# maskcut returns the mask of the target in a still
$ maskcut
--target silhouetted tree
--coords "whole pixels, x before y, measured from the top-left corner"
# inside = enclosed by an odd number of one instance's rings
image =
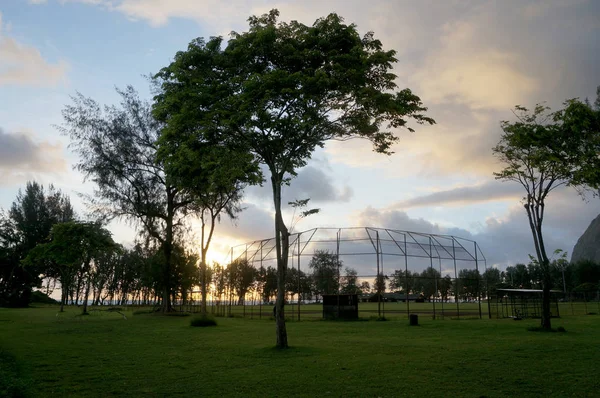
[[[430,300],[436,293],[439,288],[438,284],[441,277],[440,272],[434,268],[429,267],[420,274],[418,281],[420,286],[420,291],[426,300]]]
[[[184,217],[199,210],[198,204],[189,192],[178,187],[165,172],[164,164],[157,159],[157,140],[164,126],[152,117],[150,105],[140,99],[136,91],[130,86],[125,91],[117,90],[121,98],[120,106],[105,106],[103,110],[95,101],[80,94],[72,98],[74,104],[65,106],[63,113],[64,124],[58,128],[71,139],[71,147],[81,156],[76,168],[97,185],[93,194],[86,197],[95,218],[101,219],[124,218],[139,225],[150,238],[156,240],[163,253],[163,260],[161,264],[162,312],[171,311],[172,279],[173,269],[172,256],[178,230],[184,223]]]
[[[500,269],[494,268],[488,268],[483,273],[482,277],[485,282],[485,286],[487,289],[486,295],[492,296],[496,294],[496,290],[498,285],[502,282]]]
[[[24,307],[28,305],[33,287],[40,287],[43,278],[55,279],[57,276],[51,263],[44,261],[33,263],[25,269],[21,262],[36,245],[48,241],[51,228],[54,224],[74,220],[74,212],[68,197],[51,185],[47,191],[38,182],[27,182],[24,192],[20,190],[9,211],[0,213],[0,306]]]
[[[315,295],[316,294],[320,296],[328,294],[334,294],[338,293],[339,285],[338,277],[339,271],[343,264],[341,260],[338,259],[335,253],[331,253],[326,250],[315,250],[314,254],[309,263],[309,267],[312,271],[312,276]]]
[[[249,290],[253,285],[256,278],[256,269],[245,259],[236,259],[226,267],[230,283],[231,290],[236,292],[238,297],[238,304],[240,305],[244,304],[245,297]]]
[[[31,250],[23,262],[26,267],[34,265],[40,261],[51,261],[55,263],[61,275],[61,284],[65,286],[61,303],[65,303],[68,284],[64,282],[70,278],[74,270],[79,270],[80,277],[85,284],[85,291],[83,301],[83,314],[87,313],[88,302],[94,267],[94,263],[109,251],[113,251],[119,249],[111,237],[110,232],[97,223],[72,222],[55,224],[52,228],[50,236],[50,242],[40,244]]]
[[[502,170],[494,174],[499,180],[518,182],[524,189],[526,194],[522,200],[528,219],[533,238],[537,263],[541,269],[543,292],[541,326],[546,329],[551,329],[550,292],[552,281],[549,258],[546,250],[543,233],[546,200],[550,192],[560,186],[572,186],[581,193],[587,189],[597,190],[600,186],[600,118],[599,113],[586,104],[576,100],[565,101],[565,108],[553,113],[549,113],[549,108],[538,104],[532,111],[520,106],[515,107],[516,122],[503,121],[501,125],[503,133],[499,142],[493,149],[493,154],[505,165]]]
[[[224,47],[222,37],[213,37],[208,42],[200,38],[191,42],[186,51],[177,53],[174,61],[155,76],[160,81],[160,91],[156,97],[155,113],[159,119],[167,122],[167,129],[181,130],[182,126],[200,136],[197,141],[214,143],[250,153],[269,170],[275,213],[275,229],[278,285],[276,307],[277,347],[288,347],[284,308],[285,285],[289,245],[289,231],[282,218],[281,187],[305,164],[316,147],[321,147],[330,139],[346,140],[357,136],[372,141],[376,151],[389,154],[391,146],[398,139],[391,129],[406,127],[406,118],[412,118],[419,123],[433,123],[432,119],[422,115],[425,110],[419,98],[407,89],[396,92],[395,75],[389,71],[396,60],[394,51],[384,51],[381,42],[370,33],[360,38],[355,25],[346,25],[336,13],[319,19],[310,27],[295,21],[288,23],[278,22],[279,11],[273,9],[269,14],[249,18],[250,28],[248,32],[232,34],[232,38]]]
[[[347,266],[345,269],[345,274],[343,277],[341,284],[341,293],[346,294],[361,294],[362,292],[358,284],[358,275],[356,270]]]

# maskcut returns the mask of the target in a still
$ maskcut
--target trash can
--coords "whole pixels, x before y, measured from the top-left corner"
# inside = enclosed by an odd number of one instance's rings
[[[416,314],[410,314],[409,319],[411,327],[412,326],[418,326],[418,315]]]

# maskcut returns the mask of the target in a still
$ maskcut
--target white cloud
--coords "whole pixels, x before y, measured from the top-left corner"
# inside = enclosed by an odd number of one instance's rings
[[[45,59],[37,48],[20,43],[2,32],[7,30],[3,28],[0,13],[0,86],[5,85],[21,85],[52,86],[64,79],[68,66],[64,60],[57,63],[50,63]]]
[[[527,74],[520,66],[523,55],[494,48],[477,41],[479,27],[474,23],[461,21],[445,24],[440,40],[441,48],[431,53],[415,76],[415,80],[421,83],[423,97],[431,101],[442,103],[454,102],[464,103],[475,109],[504,109],[509,108],[529,97],[537,88],[538,83],[534,77]]]

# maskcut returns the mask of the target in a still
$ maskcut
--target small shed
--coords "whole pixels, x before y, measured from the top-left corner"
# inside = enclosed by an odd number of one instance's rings
[[[337,294],[335,295],[323,295],[323,319],[358,319],[358,294]]]
[[[543,290],[533,289],[497,289],[496,306],[497,314],[498,318],[541,318],[542,310],[542,298]],[[550,308],[552,317],[559,317],[558,302],[558,295],[563,292],[555,290],[551,290]]]

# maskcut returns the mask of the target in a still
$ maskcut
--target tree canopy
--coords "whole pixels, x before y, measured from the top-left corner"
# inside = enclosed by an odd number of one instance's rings
[[[201,208],[192,193],[179,187],[165,171],[165,166],[157,157],[157,140],[164,125],[153,117],[150,104],[140,99],[136,91],[130,86],[125,90],[116,90],[122,99],[120,106],[107,106],[103,108],[95,101],[80,94],[72,98],[73,104],[66,106],[63,111],[64,124],[58,128],[71,139],[71,146],[81,157],[76,167],[85,177],[95,183],[96,187],[93,195],[87,196],[87,200],[94,216],[101,219],[124,218],[142,226],[149,238],[158,242],[164,254],[162,273],[162,309],[164,313],[171,310],[170,298],[173,287],[171,279],[173,273],[172,256],[177,236],[185,222],[184,218],[191,213],[198,212]]]
[[[0,213],[0,306],[27,306],[33,288],[41,285],[43,277],[53,277],[53,269],[43,262],[32,264],[27,268],[22,267],[21,262],[36,245],[48,241],[51,229],[54,224],[73,220],[75,215],[68,196],[57,190],[51,185],[47,190],[40,184],[36,182],[27,182],[25,190],[19,192],[9,211]]]
[[[596,191],[600,185],[599,173],[600,159],[600,111],[578,100],[570,100],[565,102],[563,109],[550,113],[550,108],[538,104],[532,111],[519,105],[515,109],[516,121],[503,121],[501,125],[503,133],[499,142],[493,149],[493,154],[505,165],[502,170],[494,174],[497,179],[516,182],[523,187],[525,194],[522,201],[526,211],[533,238],[537,262],[540,266],[543,279],[543,306],[542,327],[551,328],[549,292],[552,281],[550,266],[550,262],[544,240],[542,228],[546,209],[546,200],[550,192],[561,186],[572,186],[582,194],[590,190]]]
[[[233,32],[226,46],[221,37],[193,40],[186,51],[177,52],[173,62],[154,76],[160,89],[155,98],[154,115],[166,123],[164,138],[185,131],[195,134],[197,141],[221,145],[251,154],[254,160],[265,165],[269,172],[275,210],[275,226],[278,284],[276,307],[277,347],[288,347],[284,311],[285,278],[289,244],[289,233],[282,216],[281,190],[283,184],[296,174],[297,169],[305,165],[315,148],[324,146],[327,140],[367,139],[373,143],[374,151],[391,154],[393,145],[398,139],[394,130],[403,126],[412,132],[406,121],[410,118],[419,123],[434,123],[424,113],[426,109],[419,98],[408,89],[398,90],[391,68],[397,60],[393,50],[384,50],[381,42],[370,32],[361,37],[355,25],[346,23],[335,13],[317,20],[310,27],[294,20],[288,23],[278,21],[279,11],[271,10],[267,15],[249,17],[249,31],[241,33]]]

